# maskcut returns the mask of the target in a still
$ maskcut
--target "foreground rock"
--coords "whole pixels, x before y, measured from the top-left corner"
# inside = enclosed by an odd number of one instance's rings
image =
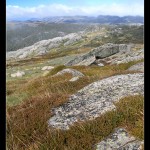
[[[139,71],[144,72],[144,62],[139,62],[141,63],[138,63],[132,66],[127,70],[131,71]]]
[[[24,73],[26,72],[20,71],[17,72],[13,74],[11,74],[11,77],[21,77],[26,74]]]
[[[86,119],[90,120],[95,118],[108,111],[115,109],[115,105],[113,103],[126,96],[137,94],[144,94],[144,74],[142,73],[139,73],[135,74],[130,74],[113,76],[93,83],[85,87],[70,97],[68,102],[57,108],[53,109],[54,116],[48,121],[49,126],[53,126],[54,128],[65,129],[63,130],[69,129],[69,126],[74,124],[76,122],[81,121],[85,121]]]
[[[87,66],[91,64],[97,59],[102,59],[106,57],[108,57],[117,53],[122,52],[130,51],[131,45],[121,44],[116,44],[108,43],[104,45],[99,47],[95,48],[89,52],[81,56],[79,56],[65,64],[66,66],[79,65],[83,65]]]
[[[142,144],[144,144],[144,142],[142,141],[137,140],[135,137],[129,135],[127,131],[124,129],[122,128],[118,128],[120,129],[116,129],[116,131],[111,135],[109,137],[102,141],[98,144],[97,143],[96,150],[142,150]]]

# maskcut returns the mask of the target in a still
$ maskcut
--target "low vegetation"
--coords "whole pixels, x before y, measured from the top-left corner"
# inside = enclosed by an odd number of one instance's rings
[[[54,130],[48,127],[47,121],[52,115],[51,108],[59,106],[68,100],[68,97],[91,82],[117,74],[130,73],[124,70],[138,62],[131,62],[129,63],[102,67],[92,66],[77,66],[71,67],[78,70],[85,74],[85,77],[80,78],[78,81],[72,83],[68,81],[72,76],[69,74],[65,74],[61,76],[53,77],[51,76],[64,68],[64,66],[59,66],[52,70],[52,73],[45,77],[40,77],[30,80],[25,80],[11,81],[7,83],[7,105],[8,103],[7,112],[7,146],[9,150],[14,150],[18,149],[22,150],[27,149],[27,150],[36,149],[42,150],[49,149],[56,149],[83,150],[81,149],[91,150],[93,146],[107,136],[112,132],[114,128],[121,126],[126,127],[129,132],[133,135],[143,140],[143,96],[133,96],[125,98],[123,100],[116,104],[117,110],[109,112],[93,121],[88,121],[85,123],[78,123],[69,130],[65,131]]]
[[[35,149],[39,150],[50,149],[63,150],[67,149],[72,150],[80,150],[84,149],[89,150],[93,149],[93,146],[111,133],[113,132],[114,128],[119,127],[124,127],[133,135],[138,138],[143,140],[143,106],[144,102],[142,96],[132,96],[124,98],[118,103],[115,104],[117,108],[115,111],[108,112],[102,116],[97,118],[92,121],[88,121],[84,123],[77,123],[73,126],[67,131],[54,130],[54,129],[48,127],[47,121],[52,115],[50,111],[52,107],[56,107],[60,105],[66,101],[68,96],[67,94],[48,94],[37,98],[37,97],[31,99],[27,101],[23,105],[19,105],[16,107],[12,107],[7,109],[7,145],[9,150],[20,149],[29,149],[27,150]]]
[[[134,71],[126,71],[129,67],[139,62],[144,60],[140,60],[140,61],[135,61],[123,64],[109,66],[109,65],[103,67],[93,66],[78,66],[66,67],[62,65],[58,66],[51,70],[49,74],[47,76],[43,77],[42,76],[29,78],[20,79],[9,81],[6,83],[7,88],[6,92],[7,104],[8,105],[10,106],[18,104],[23,101],[33,96],[37,95],[37,97],[48,91],[48,93],[63,93],[72,94],[83,87],[93,82],[113,75],[130,73],[134,73]],[[53,77],[51,76],[53,75],[65,68],[71,68],[76,69],[81,72],[86,76],[81,78],[78,81],[74,82],[69,82],[69,79],[71,79],[71,75],[69,74],[65,74],[61,76]]]
[[[115,128],[121,127],[126,128],[129,133],[142,141],[144,138],[143,124],[144,116],[143,112],[144,98],[142,95],[137,95],[125,97],[115,104],[116,110],[106,112],[105,114],[91,121],[79,122],[71,126],[69,130],[63,131],[49,127],[47,122],[53,115],[51,110],[67,102],[70,96],[90,83],[115,75],[136,73],[139,71],[128,71],[127,69],[136,63],[143,62],[143,59],[126,63],[112,65],[106,64],[102,67],[94,65],[88,66],[64,66],[65,62],[69,60],[67,57],[73,58],[76,56],[89,51],[93,48],[108,43],[133,43],[137,45],[131,49],[135,51],[143,48],[143,26],[124,26],[119,25],[121,32],[113,32],[119,27],[103,25],[104,29],[94,32],[87,33],[88,38],[85,38],[81,43],[79,42],[73,44],[66,47],[62,45],[58,48],[52,50],[50,53],[40,57],[11,62],[7,62],[7,66],[8,72],[7,71],[6,93],[7,107],[6,111],[7,123],[7,149],[10,150],[81,150],[90,150],[94,149],[96,144],[113,132]],[[72,75],[68,73],[62,75],[54,76],[57,73],[66,68],[76,69],[85,75],[84,76],[73,82],[68,81],[72,78]],[[24,70],[26,74],[21,78],[14,78],[10,77],[11,73],[15,73],[18,70]],[[44,72],[41,68],[49,65],[53,65],[54,69],[50,70],[49,73],[44,76]],[[28,42],[27,34],[23,32],[23,35],[26,40],[22,40],[25,46],[35,41]],[[8,46],[8,51],[14,50],[21,45],[12,46],[12,40]],[[84,26],[73,25],[76,27],[74,30],[82,30],[86,27]],[[72,25],[68,30],[69,33],[73,30]],[[44,33],[49,27],[45,25]],[[38,25],[34,28],[37,29],[42,26]],[[17,32],[11,35],[16,35],[18,39]],[[12,31],[8,30],[7,34]],[[57,25],[55,29],[59,29]],[[33,26],[29,29],[32,30]],[[13,38],[8,36],[9,39]]]

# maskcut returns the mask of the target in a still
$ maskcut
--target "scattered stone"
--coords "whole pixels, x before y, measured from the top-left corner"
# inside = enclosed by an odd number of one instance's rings
[[[54,126],[52,127],[57,128],[65,130],[69,129],[69,126],[74,124],[74,122],[83,121],[87,120],[85,119],[91,120],[95,118],[108,111],[112,110],[116,108],[114,104],[115,101],[116,103],[120,99],[126,96],[140,94],[144,95],[144,74],[142,73],[135,73],[137,74],[116,75],[93,83],[87,86],[80,90],[75,94],[70,97],[67,103],[65,103],[61,106],[53,109],[54,117],[50,118],[48,122],[49,126]]]
[[[77,76],[72,78],[68,81],[70,81],[73,82],[78,80],[80,77],[81,76]]]
[[[138,63],[132,66],[127,70],[131,71],[139,71],[144,72],[144,62],[139,62],[141,63]]]
[[[82,73],[74,69],[63,69],[63,70],[57,73],[56,75],[61,75],[67,73],[73,74],[71,75],[74,77],[80,77],[84,76]]]
[[[17,73],[11,74],[11,77],[21,77],[26,74],[24,73],[26,72],[21,71],[17,71]]]
[[[45,66],[40,70],[50,70],[54,68],[53,66]]]
[[[105,65],[102,63],[100,63],[97,65],[103,67]]]
[[[116,130],[112,135],[111,135],[104,140],[97,144],[96,149],[97,150],[142,150],[142,144],[145,142],[137,140],[136,138],[128,134],[128,133],[125,129],[121,128],[117,129]]]

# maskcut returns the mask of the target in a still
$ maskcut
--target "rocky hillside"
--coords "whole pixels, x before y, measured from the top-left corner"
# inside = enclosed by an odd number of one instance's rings
[[[22,48],[12,52],[7,52],[7,72],[6,76],[7,80],[7,88],[6,92],[7,98],[7,145],[8,149],[35,149],[39,150],[43,149],[70,150],[117,150],[144,150],[144,126],[143,124],[144,116],[144,54],[143,35],[140,34],[143,32],[143,26],[104,26],[94,25],[83,31],[68,34],[63,36],[37,42],[30,46]]]
[[[52,39],[39,41],[40,42],[35,43],[31,46],[22,48],[23,49],[18,49],[17,51],[7,52],[6,56],[7,60],[12,59],[20,59],[31,58],[40,56],[47,55],[47,54],[52,55],[52,53],[57,52],[59,55],[60,51],[62,53],[67,50],[67,51],[71,51],[72,50],[77,52],[75,53],[78,53],[77,49],[81,49],[90,48],[90,49],[98,47],[108,43],[121,44],[127,43],[142,44],[143,42],[143,26],[107,26],[93,25],[93,26],[86,28],[86,30],[75,33],[72,33],[61,37],[57,37]]]
[[[7,51],[14,51],[19,49],[22,48],[33,45],[33,44],[42,40],[46,40],[57,37],[61,37],[67,35],[67,34],[82,31],[83,31],[90,25],[80,24],[68,24],[60,23],[62,24],[55,23],[37,22],[39,21],[31,22],[21,22],[17,21],[19,22],[7,22],[6,25],[7,46]]]

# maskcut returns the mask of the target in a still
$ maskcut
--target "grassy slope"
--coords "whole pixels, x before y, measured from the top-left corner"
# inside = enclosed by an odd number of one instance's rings
[[[86,75],[78,81],[72,83],[67,80],[71,79],[71,75],[62,76],[58,77],[52,77],[50,76],[55,74],[59,71],[67,67],[64,66],[58,66],[56,67],[52,70],[51,71],[48,76],[44,77],[40,76],[29,78],[23,78],[10,81],[7,81],[7,85],[6,83],[7,88],[6,92],[7,96],[7,104],[10,105],[14,105],[19,103],[19,102],[36,95],[41,95],[46,91],[48,91],[48,93],[67,93],[72,94],[81,88],[90,83],[94,81],[114,75],[119,74],[128,73],[130,72],[125,70],[129,68],[129,67],[138,62],[142,61],[144,60],[140,60],[140,61],[129,62],[129,63],[124,64],[100,67],[96,66],[87,66],[89,67],[83,66],[76,66],[68,67],[69,68],[73,68],[78,70],[82,72],[82,73]]]
[[[123,126],[127,128],[132,134],[141,139],[143,139],[143,96],[138,96],[130,97],[126,98],[116,105],[118,109],[116,111],[108,112],[103,116],[93,121],[89,121],[80,125],[76,125],[68,131],[53,131],[53,129],[48,130],[47,125],[47,120],[52,116],[51,111],[50,113],[51,108],[59,106],[65,102],[69,96],[90,83],[113,75],[119,74],[134,73],[125,70],[134,64],[140,61],[123,64],[110,66],[99,67],[95,66],[78,66],[70,67],[80,71],[86,75],[84,77],[75,82],[71,82],[67,81],[71,78],[71,74],[65,74],[61,76],[55,77],[51,76],[66,67],[62,66],[59,66],[52,70],[52,71],[48,76],[44,77],[38,77],[33,79],[12,81],[7,82],[7,101],[8,105],[7,110],[7,143],[8,149],[12,150],[23,149],[38,149],[42,150],[49,149],[66,150],[64,149],[73,150],[92,149],[92,146],[101,140],[112,132],[115,127]]]
[[[85,76],[74,82],[68,82],[71,78],[71,74],[66,74],[56,77],[51,76],[66,67],[64,66],[59,66],[69,59],[70,55],[72,57],[77,54],[81,54],[87,52],[98,45],[96,43],[103,44],[111,41],[118,41],[118,37],[105,38],[100,42],[95,40],[95,37],[105,35],[106,31],[100,32],[94,32],[87,35],[88,39],[83,42],[68,46],[67,48],[63,47],[53,50],[50,54],[43,57],[29,59],[24,61],[12,62],[7,65],[7,93],[7,146],[9,150],[34,150],[32,149],[41,150],[51,149],[60,150],[91,150],[95,144],[114,131],[114,128],[119,127],[126,127],[131,134],[143,140],[143,96],[133,96],[125,98],[123,100],[116,104],[118,110],[109,112],[95,120],[77,124],[67,131],[56,131],[47,128],[47,120],[52,116],[51,112],[51,108],[59,106],[67,101],[68,97],[90,83],[111,76],[119,74],[134,73],[133,71],[125,71],[131,66],[143,60],[131,62],[124,64],[100,67],[96,66],[77,66],[67,67],[76,69],[82,72]],[[26,70],[26,76],[19,79],[13,79],[9,77],[11,72],[12,73],[18,70]],[[43,78],[41,68],[46,65],[57,65],[47,76]],[[144,46],[138,43],[134,50],[142,48]],[[34,67],[40,67],[40,69],[33,70]],[[69,57],[65,58],[67,54]]]
[[[139,139],[143,139],[143,96],[133,96],[125,98],[116,104],[118,110],[114,111],[108,112],[104,115],[94,120],[83,123],[79,123],[70,128],[70,130],[66,131],[53,130],[53,129],[47,127],[47,121],[52,114],[50,114],[50,107],[56,107],[64,102],[66,98],[65,95],[57,95],[52,95],[46,98],[33,99],[29,102],[19,107],[13,108],[7,110],[7,143],[8,149],[38,149],[43,150],[47,149],[52,150],[50,149],[63,150],[67,149],[70,150],[91,150],[93,146],[111,133],[112,133],[114,128],[119,127],[124,127],[133,135],[139,138]]]

